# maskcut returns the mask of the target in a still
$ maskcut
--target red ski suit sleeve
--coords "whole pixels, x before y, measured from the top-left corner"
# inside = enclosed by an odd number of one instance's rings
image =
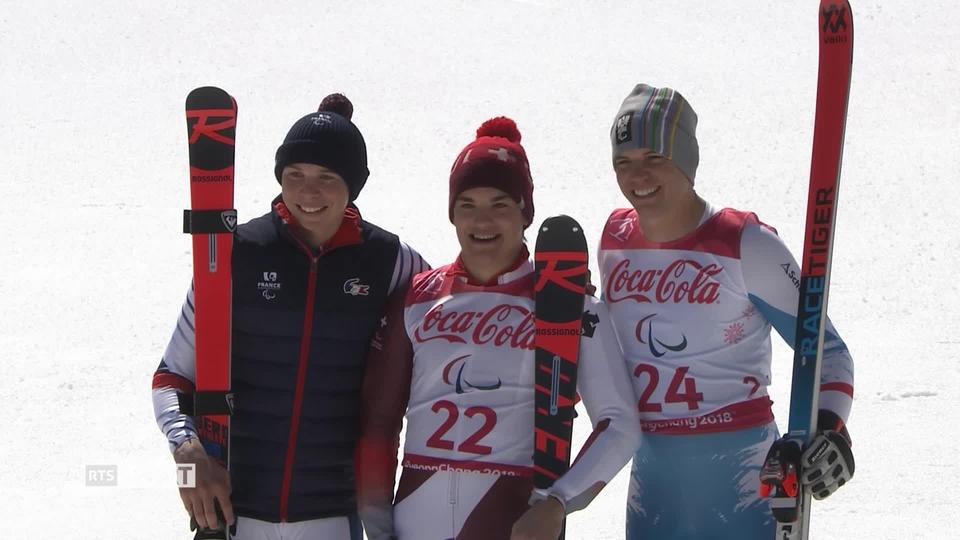
[[[392,506],[398,458],[399,438],[410,392],[413,361],[413,350],[404,326],[404,307],[405,289],[395,292],[390,298],[381,327],[373,339],[368,356],[365,376],[361,392],[362,408],[360,435],[356,449],[356,486],[359,511],[370,538],[388,538],[393,535],[392,518]]]

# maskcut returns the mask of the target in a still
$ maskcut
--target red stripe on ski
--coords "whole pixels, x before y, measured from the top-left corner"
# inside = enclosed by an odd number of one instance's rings
[[[553,480],[559,479],[559,475],[554,473],[549,470],[536,465],[534,465],[533,468],[536,472],[545,476]]]
[[[557,399],[557,407],[571,407],[575,405],[575,401],[562,395],[558,394]],[[535,389],[536,391],[549,396],[551,392],[549,388],[544,387],[540,385],[535,385]]]
[[[549,367],[544,365],[539,365],[538,368],[539,370],[549,374],[553,374],[553,370]],[[570,382],[571,378],[567,375],[561,372],[558,376],[562,381],[566,382]]]
[[[535,449],[540,452],[553,454],[556,459],[566,462],[568,460],[570,453],[571,442],[567,439],[561,436],[550,433],[543,429],[535,428]],[[557,473],[554,478],[559,477]],[[550,452],[551,445],[553,450]]]

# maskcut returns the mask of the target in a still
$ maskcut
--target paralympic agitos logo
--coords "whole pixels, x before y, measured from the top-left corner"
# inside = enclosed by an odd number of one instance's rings
[[[501,387],[502,383],[501,379],[497,378],[496,382],[490,382],[484,383],[468,381],[463,374],[466,365],[466,361],[471,355],[468,354],[458,357],[447,363],[442,372],[442,379],[445,384],[455,386],[455,390],[457,394],[461,394],[469,392],[473,390],[495,390]]]
[[[652,355],[657,358],[664,356],[668,351],[675,352],[682,351],[687,348],[688,342],[685,334],[681,333],[679,340],[674,343],[667,343],[659,339],[654,336],[654,320],[657,314],[652,314],[640,319],[635,330],[635,335],[640,344],[647,345]]]

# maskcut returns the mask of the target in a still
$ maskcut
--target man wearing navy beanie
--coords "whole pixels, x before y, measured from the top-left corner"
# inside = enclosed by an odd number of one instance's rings
[[[354,203],[369,177],[365,141],[352,119],[353,104],[340,93],[324,98],[318,111],[303,116],[293,124],[276,153],[274,174],[281,188],[268,213],[236,228],[233,252],[231,385],[235,398],[231,438],[231,468],[229,473],[206,455],[192,418],[179,412],[176,391],[192,393],[195,361],[194,300],[191,288],[172,337],[154,377],[153,398],[157,421],[169,442],[178,463],[196,463],[196,488],[179,491],[186,509],[202,528],[217,526],[216,501],[228,523],[237,523],[236,540],[298,538],[360,540],[363,534],[356,514],[354,452],[361,408],[360,389],[370,345],[389,306],[400,301],[412,276],[428,267],[419,254],[390,233],[363,219]]]
[[[306,163],[324,166],[339,174],[347,185],[351,202],[357,198],[369,175],[365,142],[360,130],[352,123],[353,105],[343,94],[331,94],[322,101],[318,112],[303,116],[291,127],[282,144],[277,150],[275,172],[276,180],[281,181],[284,167],[292,163]]]

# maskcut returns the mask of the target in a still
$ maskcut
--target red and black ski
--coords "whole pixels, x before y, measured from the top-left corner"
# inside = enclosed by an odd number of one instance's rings
[[[534,256],[536,272],[535,299],[536,332],[535,343],[535,409],[534,486],[540,489],[547,489],[569,468],[579,352],[588,266],[587,244],[581,227],[572,217],[557,216],[546,219],[538,232]]]
[[[208,455],[229,470],[230,415],[234,401],[230,392],[231,368],[231,309],[232,291],[231,264],[233,236],[237,223],[237,214],[234,208],[234,175],[235,141],[237,107],[232,97],[223,90],[213,87],[202,87],[192,91],[186,99],[186,114],[189,142],[191,209],[184,212],[184,232],[191,234],[193,247],[196,374],[194,395],[181,399],[181,410],[194,417],[199,436]],[[226,539],[226,531],[222,523],[217,530],[198,530],[195,539]]]
[[[853,58],[853,16],[849,3],[844,0],[821,0],[819,10],[819,68],[810,181],[808,197],[805,239],[802,257],[788,432],[782,444],[775,446],[764,467],[762,478],[771,491],[771,507],[777,522],[776,540],[808,539],[811,495],[799,483],[801,451],[816,435],[821,366],[826,318],[837,199]]]

